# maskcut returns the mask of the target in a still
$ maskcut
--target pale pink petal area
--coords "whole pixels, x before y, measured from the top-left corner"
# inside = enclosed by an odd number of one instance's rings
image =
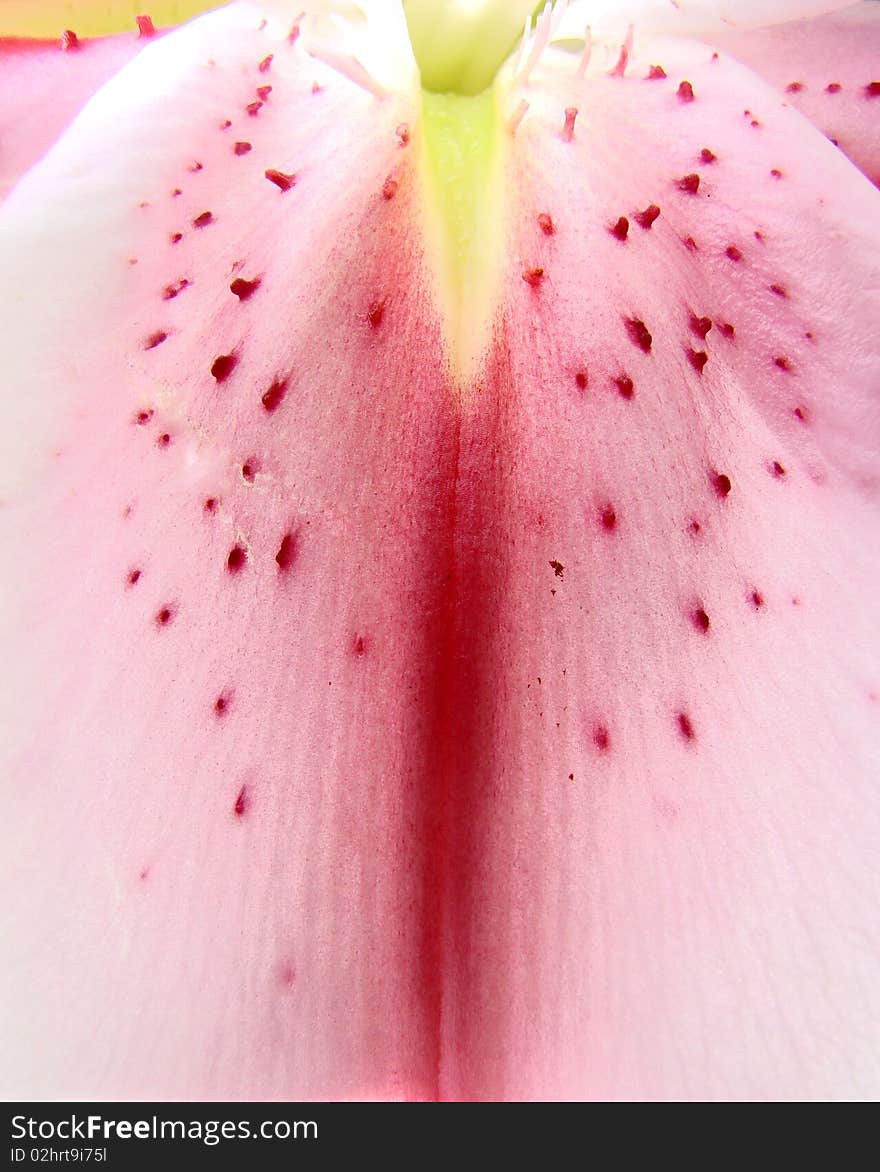
[[[445,1027],[447,1092],[480,1097],[703,1098],[874,1097],[878,1092],[880,681],[878,658],[878,523],[880,195],[825,139],[744,68],[702,46],[653,42],[622,76],[562,80],[547,62],[528,90],[530,106],[512,144],[508,289],[492,366],[466,403],[459,469],[458,533],[461,637],[476,692],[460,705],[459,801],[450,871],[450,1002]]]
[[[300,36],[236,4],[148,48],[92,102],[48,158],[21,181],[0,214],[0,295],[5,303],[0,514],[6,569],[0,608],[3,850],[2,1089],[11,1098],[873,1098],[880,1090],[877,834],[880,719],[878,644],[878,192],[824,137],[747,68],[699,43],[644,40],[622,76],[576,78],[576,58],[550,50],[531,79],[526,115],[509,144],[505,272],[491,353],[464,386],[450,376],[426,258],[418,188],[419,96],[407,88],[377,96],[306,55]]]
[[[96,100],[50,158],[20,185],[3,210],[4,384],[2,526],[7,553],[3,608],[3,889],[18,893],[3,906],[3,1091],[10,1095],[189,1098],[434,1097],[437,1086],[438,963],[433,938],[431,833],[438,682],[433,664],[444,637],[454,433],[440,366],[438,329],[425,294],[415,217],[411,98],[378,100],[309,58],[274,25],[260,31],[255,8],[238,5],[151,47]]]
[[[880,184],[880,5],[872,0],[814,20],[796,21],[780,26],[741,33],[723,33],[713,42],[752,68],[783,92],[785,100],[812,120],[876,184]]]
[[[70,35],[55,41],[33,40],[0,37],[0,200],[5,197],[23,173],[41,158],[100,87],[139,52],[150,39],[134,33],[99,39],[71,39]]]

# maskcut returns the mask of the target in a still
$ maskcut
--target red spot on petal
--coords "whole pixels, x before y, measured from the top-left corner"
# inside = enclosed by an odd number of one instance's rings
[[[256,118],[263,106],[263,101],[255,100],[245,106],[245,110],[249,117]]]
[[[247,562],[247,553],[243,546],[237,544],[232,547],[227,557],[227,569],[230,574],[238,574],[245,566]]]
[[[692,332],[701,338],[705,339],[712,328],[712,320],[707,317],[699,317],[694,314],[690,314],[689,325]]]
[[[578,388],[582,391],[587,389],[588,385],[588,373],[584,370],[579,370],[575,375],[575,381]]]
[[[731,244],[725,249],[725,254],[731,261],[739,262],[743,259],[743,254],[741,250],[738,246]]]
[[[127,576],[127,582],[128,586],[134,586],[140,579],[142,571],[137,568],[130,570]]]
[[[137,26],[139,38],[148,38],[155,35],[155,28],[152,20],[149,15],[139,15],[135,17]]]
[[[679,190],[685,193],[692,195],[696,194],[699,188],[700,182],[700,176],[695,173],[691,173],[676,180],[676,185]]]
[[[288,384],[287,379],[279,378],[274,380],[271,386],[264,393],[261,398],[262,404],[267,413],[273,413],[280,405],[286,394]]]
[[[735,336],[735,328],[730,322],[725,322],[720,324],[718,328],[724,337],[729,340],[733,340]]]
[[[233,808],[234,816],[240,819],[243,818],[250,805],[250,797],[247,785],[243,785],[240,790],[235,800]]]
[[[810,418],[808,410],[805,406],[799,405],[794,408],[793,413],[798,420],[803,423],[808,423]]]
[[[593,730],[593,743],[600,752],[607,752],[610,747],[610,737],[608,728],[603,724],[597,724]]]
[[[145,426],[153,418],[154,412],[152,408],[140,410],[135,416],[133,421],[140,426]]]
[[[152,350],[159,346],[167,340],[168,336],[166,331],[159,330],[153,333],[143,342],[143,350]]]
[[[685,741],[692,742],[695,738],[695,731],[690,717],[685,712],[678,712],[676,715],[676,720],[680,734]]]
[[[600,522],[603,528],[609,532],[615,530],[617,523],[617,515],[615,509],[609,502],[601,507],[599,515]]]
[[[218,499],[215,497],[207,497],[203,503],[203,508],[206,513],[211,514],[215,514],[218,507]]]
[[[662,66],[656,65],[651,65],[648,72],[643,80],[659,80],[666,79],[667,75]]]
[[[777,296],[783,299],[787,299],[788,295],[787,290],[781,284],[776,283],[769,285],[769,290]]]
[[[880,81],[873,81],[864,86],[863,94],[866,99],[871,99],[880,97]]]
[[[828,84],[825,88],[825,92],[829,94],[835,94],[840,92],[842,87],[840,83],[836,82],[833,82]]]
[[[543,267],[538,266],[523,271],[522,278],[530,287],[537,289],[541,284],[544,278],[545,274]]]
[[[632,343],[647,354],[651,351],[653,339],[645,324],[642,320],[633,318],[624,318],[627,333]]]
[[[265,103],[269,98],[272,92],[273,87],[270,85],[262,85],[257,88],[256,92],[260,100]]]
[[[230,291],[241,301],[246,301],[255,293],[260,286],[261,280],[257,278],[250,280],[242,278],[236,278],[230,285]]]
[[[555,233],[555,226],[551,216],[547,213],[540,213],[537,217],[538,224],[545,235],[550,236]]]
[[[389,175],[384,182],[382,190],[382,195],[385,200],[392,200],[397,193],[399,185],[397,180]]]
[[[62,32],[60,39],[60,46],[62,51],[69,52],[80,50],[81,45],[76,33],[72,30],[68,29]]]
[[[211,374],[218,383],[223,383],[229,378],[237,365],[238,359],[234,353],[217,356],[211,366]]]
[[[769,466],[770,473],[776,478],[781,479],[786,475],[786,469],[778,460],[774,460]]]
[[[704,146],[700,153],[700,160],[703,164],[708,165],[714,164],[717,160],[717,155],[710,149]]]
[[[712,486],[716,494],[720,498],[725,498],[730,494],[732,487],[732,482],[727,474],[713,471],[710,475]]]
[[[782,172],[777,168],[773,168],[770,170],[770,174],[774,179],[778,180],[782,178]]]
[[[628,400],[633,398],[634,394],[634,385],[633,381],[628,375],[622,374],[614,378],[613,381],[619,392],[622,397]]]
[[[174,620],[176,613],[176,607],[173,605],[165,605],[155,614],[155,623],[157,627],[162,628],[169,626]]]
[[[192,222],[194,228],[198,229],[202,229],[213,223],[214,218],[211,211],[205,211],[196,217]]]
[[[180,278],[180,279],[166,286],[163,290],[162,295],[162,299],[167,301],[176,298],[179,294],[190,286],[191,282],[186,278]]]
[[[655,204],[651,204],[642,211],[635,213],[633,217],[638,225],[644,230],[650,230],[653,224],[660,215],[662,210]]]
[[[401,123],[397,125],[395,132],[400,147],[404,147],[407,146],[410,140],[410,129],[408,123]]]
[[[287,572],[293,565],[296,559],[298,552],[298,540],[296,534],[292,532],[288,532],[283,538],[276,554],[275,559],[280,571]]]
[[[565,141],[572,141],[574,134],[575,123],[579,110],[575,107],[567,107],[564,112],[564,125],[561,133],[562,137]]]
[[[803,83],[799,81],[793,81],[785,87],[787,93],[796,93],[802,91],[804,87]]]
[[[171,443],[171,436],[168,432],[160,434],[156,441],[156,445],[161,448],[164,449],[169,447]]]
[[[296,179],[296,174],[287,174],[273,168],[270,168],[265,171],[265,178],[278,187],[281,192],[287,192],[295,185]]]
[[[696,351],[689,346],[686,350],[688,359],[693,368],[701,375],[708,360],[708,354],[704,351]]]
[[[792,371],[792,365],[790,359],[785,356],[776,356],[773,360],[776,367],[783,371],[788,372]]]
[[[690,103],[694,101],[695,97],[692,85],[689,81],[683,80],[680,84],[677,91],[677,96],[680,102],[685,103]]]
[[[614,225],[609,228],[609,233],[619,240],[624,242],[627,238],[629,229],[629,221],[625,216],[621,216]]]
[[[227,715],[229,710],[233,694],[229,691],[225,691],[216,697],[213,707],[214,712],[217,717],[221,719]]]
[[[761,593],[756,589],[751,592],[750,597],[751,604],[756,610],[760,609],[765,605],[765,601]]]
[[[701,606],[694,609],[691,613],[691,621],[694,627],[703,634],[708,634],[710,627],[710,620],[708,615],[704,608]]]
[[[269,54],[258,64],[258,71],[263,74],[269,72],[273,61],[273,54]]]
[[[252,144],[247,141],[236,141],[233,148],[234,154],[240,157],[249,153],[252,149]]]
[[[367,319],[370,325],[374,329],[378,329],[382,323],[386,302],[383,298],[372,303],[367,312]]]
[[[172,245],[179,243],[182,238],[182,233],[178,232],[169,235],[169,240]]]

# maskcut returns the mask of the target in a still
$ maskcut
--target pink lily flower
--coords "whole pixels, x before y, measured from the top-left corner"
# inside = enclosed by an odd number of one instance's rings
[[[0,45],[0,443],[3,850],[3,1092],[14,1097],[212,1099],[870,1099],[880,1094],[880,591],[880,5],[784,0],[560,4],[529,21],[521,43],[498,6],[239,0],[167,33]]]

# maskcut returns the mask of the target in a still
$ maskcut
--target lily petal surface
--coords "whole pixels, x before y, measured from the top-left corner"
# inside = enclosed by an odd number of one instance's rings
[[[39,108],[65,94],[40,149],[20,133],[0,212],[2,339],[0,457],[2,886],[3,1092],[19,1097],[139,1099],[871,1099],[880,1093],[878,875],[880,752],[880,194],[877,189],[880,4],[827,14],[835,4],[576,5],[540,13],[510,57],[505,25],[487,87],[476,86],[486,53],[450,52],[437,76],[464,78],[456,93],[430,91],[415,6],[240,1],[160,36],[89,42],[79,63],[59,47],[5,48]]]

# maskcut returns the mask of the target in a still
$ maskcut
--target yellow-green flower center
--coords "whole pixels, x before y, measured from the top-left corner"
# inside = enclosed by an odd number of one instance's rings
[[[536,8],[535,0],[403,0],[414,54],[420,69],[423,89],[435,93],[478,94],[490,86],[500,67],[514,49],[522,33],[525,20]]]

